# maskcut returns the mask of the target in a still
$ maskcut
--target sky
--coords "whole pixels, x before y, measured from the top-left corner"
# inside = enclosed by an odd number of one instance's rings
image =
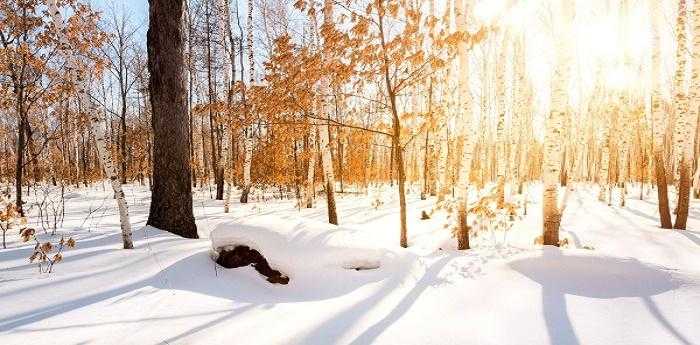
[[[135,21],[144,25],[144,28],[147,24],[148,16],[148,0],[91,0],[90,2],[98,9],[103,12],[107,12],[108,8],[113,5],[118,6],[123,6],[126,10],[131,12]]]

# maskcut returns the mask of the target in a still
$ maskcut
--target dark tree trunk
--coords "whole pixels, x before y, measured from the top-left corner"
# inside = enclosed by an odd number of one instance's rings
[[[661,227],[665,229],[671,229],[672,225],[669,206],[666,175],[662,154],[660,151],[654,154],[658,199],[658,204],[660,216]]]
[[[690,167],[688,162],[683,159],[680,164],[680,179],[679,181],[677,211],[674,227],[676,229],[685,230],[689,211],[690,191],[691,184]]]
[[[189,151],[190,145],[188,129],[187,92],[184,79],[184,36],[183,19],[185,7],[184,0],[149,0],[149,27],[147,35],[149,84],[149,90],[152,107],[152,123],[154,135],[153,189],[149,216],[147,224],[188,238],[198,238],[192,210],[191,169],[189,162]]]

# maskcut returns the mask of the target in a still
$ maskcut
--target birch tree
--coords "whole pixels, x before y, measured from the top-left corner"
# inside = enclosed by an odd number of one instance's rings
[[[545,120],[545,127],[543,163],[543,244],[559,246],[559,228],[562,216],[558,204],[558,191],[560,179],[562,147],[562,125],[568,109],[568,97],[567,93],[568,77],[568,67],[565,60],[566,36],[566,24],[570,17],[567,1],[559,1],[561,14],[553,19],[553,33],[555,45],[554,60],[554,69],[551,84],[551,98],[550,111]]]
[[[675,94],[674,100],[676,115],[676,121],[674,135],[674,150],[678,164],[679,175],[678,188],[678,198],[675,222],[673,228],[678,229],[685,229],[687,224],[690,195],[692,168],[694,133],[696,123],[697,109],[689,109],[689,103],[694,95],[690,97],[686,91],[687,39],[686,29],[687,13],[686,0],[680,0],[676,26],[677,54],[676,58],[677,62],[674,88]],[[692,53],[693,59],[691,68],[693,73],[691,82],[697,82],[697,73],[699,69],[695,65],[698,52],[693,49]],[[694,3],[693,16],[693,22],[697,19],[695,15],[698,5]],[[693,48],[697,48],[695,45],[696,37],[693,41]],[[693,100],[693,104],[697,106],[697,102]],[[698,35],[697,30],[694,35]]]

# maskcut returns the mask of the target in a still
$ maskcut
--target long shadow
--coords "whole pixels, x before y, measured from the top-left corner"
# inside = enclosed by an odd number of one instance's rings
[[[645,305],[649,311],[673,337],[681,343],[685,345],[692,345],[692,343],[672,325],[669,321],[662,313],[650,297],[651,296],[642,296],[641,298]]]
[[[351,342],[351,344],[359,345],[360,344],[370,344],[388,328],[405,314],[427,288],[431,286],[431,282],[435,280],[440,272],[453,257],[445,256],[427,268],[421,279],[417,281],[415,285],[387,315],[366,330]]]
[[[625,208],[622,210],[624,210],[635,215],[649,220],[653,222],[653,223],[657,223],[659,222],[659,218],[655,217],[652,216],[635,209],[631,208]]]
[[[675,289],[680,286],[679,281],[675,280],[669,272],[658,267],[645,264],[633,259],[587,255],[563,255],[559,248],[544,246],[542,256],[525,258],[508,263],[512,268],[542,286],[542,303],[545,320],[551,343],[558,344],[580,344],[575,332],[567,309],[566,294],[598,299],[610,299],[624,297],[637,297],[648,300],[651,296]],[[666,329],[684,344],[686,341],[667,320],[660,318],[660,313],[652,313]]]
[[[232,317],[241,315],[244,312],[254,307],[254,305],[246,305],[248,306],[241,307],[234,309],[227,313],[215,319],[202,324],[195,327],[179,334],[171,337],[167,339],[163,340],[163,343],[168,344],[172,343],[187,336],[192,335],[220,323],[231,319]]]
[[[90,327],[96,327],[108,325],[125,324],[137,324],[150,321],[162,321],[182,319],[193,317],[222,314],[230,314],[233,312],[239,312],[253,305],[247,305],[247,306],[231,309],[216,310],[204,312],[185,314],[166,316],[150,317],[112,321],[105,321],[90,323],[85,323],[77,324],[73,323],[69,325],[54,327],[39,327],[35,328],[29,327],[22,327],[14,329],[13,331],[19,333],[26,333],[50,331],[68,329],[78,329]]]
[[[700,236],[697,235],[693,232],[685,230],[679,230],[674,232],[680,234],[683,236],[687,238],[694,243],[699,246],[700,246]]]
[[[339,339],[350,330],[352,326],[356,323],[370,310],[378,304],[395,290],[404,280],[409,274],[408,270],[401,270],[405,273],[391,276],[384,281],[381,287],[368,297],[341,312],[337,313],[332,317],[317,325],[314,328],[310,333],[303,335],[299,343],[304,344],[327,344],[329,339]],[[443,268],[452,257],[444,257],[432,265]]]
[[[202,268],[202,261],[212,262],[205,250],[181,259],[164,270],[139,280],[103,291],[86,295],[78,298],[46,306],[41,306],[28,311],[0,318],[0,332],[8,331],[25,326],[56,316],[110,299],[130,293],[149,286],[158,289],[171,289],[184,290],[233,300],[235,295],[230,288],[236,281],[210,279],[188,279],[192,272],[197,272],[196,268]],[[82,279],[97,279],[94,273],[88,276],[82,276],[78,278],[70,278],[62,281],[45,284],[46,289],[60,283],[67,283]],[[162,279],[161,275],[166,275],[173,272],[173,277],[184,277],[177,280]],[[128,270],[134,262],[128,262],[116,269]],[[101,272],[97,275],[111,274],[115,270],[110,270],[106,272]],[[144,256],[141,260],[149,260],[150,256]],[[189,272],[188,276],[182,276],[182,272]],[[225,289],[223,285],[227,285],[230,289]]]

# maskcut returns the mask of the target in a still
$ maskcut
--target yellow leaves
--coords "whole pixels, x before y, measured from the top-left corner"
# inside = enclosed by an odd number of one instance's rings
[[[53,248],[53,245],[49,242],[44,242],[44,243],[40,245],[39,249],[43,252],[46,253],[50,252]]]
[[[486,218],[487,219],[492,219],[496,217],[496,213],[487,205],[482,203],[480,203],[475,206],[469,209],[468,212],[469,213]]]
[[[307,6],[307,2],[303,0],[296,0],[298,1],[294,2],[293,6],[300,11],[304,12]]]
[[[61,253],[57,253],[53,256],[52,260],[54,264],[58,263],[63,260],[62,259],[63,257]]]
[[[22,237],[22,242],[27,242],[34,237],[36,231],[32,228],[24,228],[20,233],[21,239]]]
[[[356,23],[352,29],[351,32],[354,36],[361,37],[367,35],[369,31],[369,22],[368,20],[364,18],[360,18]]]
[[[399,7],[398,3],[394,2],[391,2],[387,7],[388,12],[390,16],[395,17],[397,16],[399,11]]]
[[[418,50],[416,53],[410,56],[409,55],[409,59],[410,63],[417,66],[423,64],[425,59],[425,52],[424,54],[423,50]]]

